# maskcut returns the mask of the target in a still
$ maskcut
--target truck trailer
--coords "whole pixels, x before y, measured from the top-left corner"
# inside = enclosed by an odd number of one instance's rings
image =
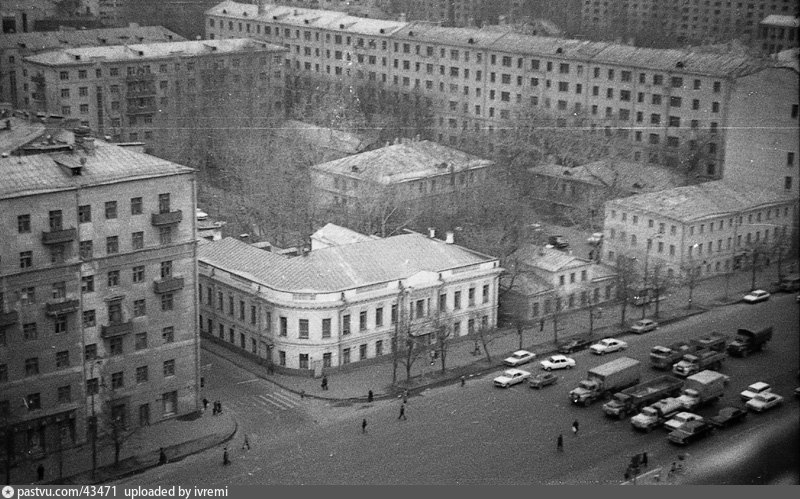
[[[691,411],[705,404],[717,401],[724,393],[724,389],[727,385],[729,381],[729,377],[723,374],[710,370],[705,370],[688,377],[685,382],[684,388],[679,398],[684,411]]]
[[[665,375],[636,385],[616,393],[611,400],[603,405],[603,409],[606,415],[620,419],[629,414],[638,412],[645,406],[663,398],[669,396],[675,396],[679,394],[683,385],[683,381],[675,377],[669,375]]]
[[[641,363],[637,360],[626,357],[621,357],[589,370],[585,379],[580,382],[569,394],[570,399],[574,404],[588,406],[594,401],[616,391],[624,389],[639,383],[641,376]]]

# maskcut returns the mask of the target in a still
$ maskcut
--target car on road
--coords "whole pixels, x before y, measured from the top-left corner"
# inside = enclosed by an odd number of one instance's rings
[[[745,390],[740,393],[740,397],[742,401],[746,402],[762,392],[767,392],[771,391],[771,387],[768,383],[762,382],[757,382],[748,386]]]
[[[557,348],[558,352],[563,354],[567,354],[582,350],[588,347],[593,343],[593,339],[588,337],[579,337],[577,338],[573,338],[565,342],[559,344]]]
[[[548,372],[544,373],[539,373],[534,376],[530,377],[528,381],[531,388],[541,389],[541,388],[557,383],[558,378],[555,374]]]
[[[747,408],[757,412],[763,412],[778,406],[782,404],[784,400],[782,396],[772,392],[763,392],[756,395],[745,403]]]
[[[594,354],[602,355],[608,353],[625,350],[628,346],[626,342],[612,338],[606,338],[601,340],[597,343],[590,346],[590,351]]]
[[[554,355],[549,357],[540,363],[541,368],[547,371],[558,369],[570,369],[575,366],[576,363],[574,359],[567,357],[563,355]]]
[[[603,233],[601,232],[596,232],[587,238],[587,243],[591,245],[596,245],[602,242],[603,238]]]
[[[508,369],[499,376],[493,379],[493,384],[498,387],[506,388],[522,382],[529,378],[532,374],[530,372],[518,369]]]
[[[749,293],[743,297],[743,301],[747,303],[756,303],[770,299],[770,293],[764,290],[754,290]]]
[[[512,355],[507,358],[503,360],[503,364],[511,367],[515,367],[529,362],[535,358],[535,353],[529,351],[523,350],[519,350],[512,353]]]
[[[720,428],[725,428],[745,420],[747,415],[747,411],[739,407],[729,406],[719,410],[718,414],[710,418],[709,421],[713,426]]]
[[[713,432],[714,427],[706,421],[701,419],[687,422],[680,427],[670,432],[667,439],[672,443],[680,445],[686,445],[694,441],[709,435]]]
[[[679,428],[686,423],[693,421],[702,420],[703,418],[696,414],[688,412],[680,412],[671,419],[665,422],[664,426],[667,431],[671,431],[675,430]]]
[[[636,322],[631,326],[630,330],[632,333],[641,334],[654,330],[658,327],[658,323],[652,320],[648,319],[641,319]]]

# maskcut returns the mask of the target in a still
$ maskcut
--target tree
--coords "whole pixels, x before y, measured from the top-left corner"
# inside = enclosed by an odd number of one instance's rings
[[[563,296],[557,293],[553,294],[553,307],[551,315],[553,326],[554,339],[554,343],[558,344],[559,340],[558,334],[559,330],[559,320],[566,307],[565,301]]]
[[[620,325],[624,328],[626,324],[626,313],[628,304],[631,297],[632,289],[635,284],[640,279],[636,268],[634,259],[623,255],[618,255],[616,263],[617,279],[616,287],[617,293],[617,297],[620,301],[620,314],[621,312]]]
[[[684,262],[681,266],[681,278],[682,282],[689,290],[689,294],[687,306],[687,310],[692,308],[693,292],[697,284],[701,269],[694,261],[693,259],[689,259],[688,262]],[[726,297],[727,295],[727,284],[726,286]]]
[[[440,320],[442,318],[438,318],[433,331],[436,349],[440,360],[441,368],[441,373],[444,375],[446,371],[446,358],[449,348],[450,340],[453,334],[453,330],[451,326],[449,326]]]
[[[653,263],[653,268],[651,272],[651,289],[653,290],[655,303],[655,311],[654,316],[657,320],[659,318],[660,304],[661,297],[667,292],[671,283],[670,281],[664,273],[665,265],[663,261],[659,260]]]
[[[473,312],[468,319],[468,324],[471,322],[476,335],[483,347],[487,363],[488,364],[492,364],[491,355],[489,350],[489,346],[500,337],[498,328],[490,326],[482,321],[475,326],[480,317],[480,312]]]
[[[112,446],[114,450],[114,466],[119,465],[121,451],[124,445],[130,438],[134,436],[139,428],[130,428],[127,423],[125,414],[119,414],[113,405],[113,401],[108,401],[103,406],[103,408],[98,415],[97,423],[98,438]]]

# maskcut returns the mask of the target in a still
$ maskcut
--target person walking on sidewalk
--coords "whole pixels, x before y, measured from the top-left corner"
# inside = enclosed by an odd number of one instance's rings
[[[405,420],[407,419],[405,413],[405,403],[401,404],[400,411],[398,418],[398,420],[403,419],[401,420]]]
[[[574,435],[577,435],[579,428],[579,424],[578,420],[575,420],[572,425],[572,430]]]
[[[464,387],[466,379],[464,375],[463,374],[460,378],[461,387]]]
[[[250,450],[251,448],[249,441],[248,435],[246,434],[245,434],[243,443],[242,448],[242,450]]]
[[[327,391],[328,389],[328,380],[327,376],[323,376],[321,383],[321,387],[323,391]]]
[[[224,448],[223,457],[223,466],[231,465],[230,464],[229,456],[228,452],[227,448],[228,447]]]
[[[203,398],[202,400],[203,406],[203,410],[206,411],[209,402],[207,398]]]
[[[362,429],[362,434],[364,434],[368,431],[366,431],[367,424],[367,420],[364,418],[362,421],[361,427]]]
[[[374,398],[373,391],[371,390],[369,390],[367,399],[368,403],[372,403]]]
[[[159,453],[159,465],[163,465],[167,463],[167,457],[163,447],[161,447]]]
[[[557,450],[559,451],[563,451],[563,435],[561,434],[560,433],[557,439]]]

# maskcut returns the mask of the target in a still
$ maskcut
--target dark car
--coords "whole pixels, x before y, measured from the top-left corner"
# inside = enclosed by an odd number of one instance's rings
[[[720,410],[717,415],[710,418],[709,421],[713,426],[720,428],[724,428],[743,421],[747,417],[747,412],[743,409],[731,406],[729,407],[725,407]]]
[[[667,439],[672,443],[680,445],[685,445],[711,434],[714,428],[710,423],[704,420],[693,420],[683,424],[678,428],[670,432]]]
[[[558,349],[559,353],[566,354],[582,350],[586,348],[593,343],[593,339],[584,337],[585,338],[574,338],[565,342],[559,344]]]
[[[537,374],[529,379],[529,384],[531,388],[541,389],[541,388],[557,383],[558,377],[554,374],[549,372]]]
[[[565,249],[569,247],[568,241],[561,235],[551,235],[548,239],[548,244],[558,249]]]

